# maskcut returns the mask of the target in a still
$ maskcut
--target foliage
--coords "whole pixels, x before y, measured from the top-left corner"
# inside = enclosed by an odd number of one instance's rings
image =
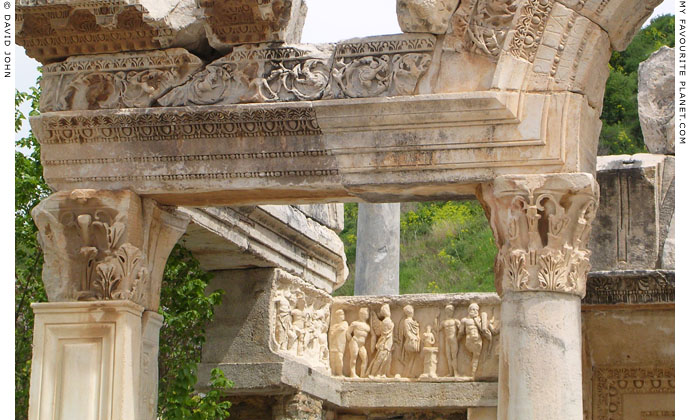
[[[401,294],[416,293],[442,293],[480,291],[494,291],[493,263],[496,253],[491,229],[480,205],[475,201],[449,201],[406,204],[401,208],[401,221],[400,290]],[[357,216],[357,204],[349,203],[345,205],[345,228],[340,235],[345,244],[350,274],[346,282],[334,295],[352,295],[354,291],[354,277]]]
[[[603,108],[601,117],[603,124],[600,137],[598,154],[602,155],[611,154],[631,154],[645,151],[644,140],[639,121],[637,96],[638,90],[638,67],[641,62],[646,60],[650,55],[664,45],[673,47],[675,34],[674,15],[664,15],[656,18],[636,35],[625,51],[621,52],[614,51],[609,62],[610,75],[606,85]]]
[[[222,400],[222,391],[232,385],[219,369],[212,372],[210,390],[205,394],[194,394],[197,364],[201,356],[200,350],[204,340],[205,326],[213,317],[214,306],[221,302],[221,292],[204,293],[211,276],[202,271],[190,252],[177,244],[167,262],[162,286],[160,311],[164,318],[160,339],[159,372],[160,376],[159,395],[159,418],[163,420],[211,420],[227,418],[230,403]],[[27,419],[30,368],[32,348],[33,313],[29,305],[34,302],[47,300],[41,279],[43,256],[37,242],[37,230],[31,218],[30,210],[52,192],[43,179],[40,158],[40,146],[31,131],[27,137],[16,140],[15,147],[15,376],[15,420]],[[26,121],[26,116],[20,111],[20,104],[29,103],[31,107],[30,115],[38,114],[39,89],[32,88],[28,93],[15,92],[15,132],[19,132]]]
[[[30,367],[32,350],[33,323],[34,319],[30,304],[37,301],[45,301],[46,297],[41,278],[43,258],[36,236],[37,230],[31,218],[30,211],[43,198],[50,194],[50,190],[43,180],[39,145],[34,135],[31,133],[26,137],[15,141],[16,149],[26,150],[30,153],[25,154],[18,150],[15,151],[15,413],[15,419],[26,419],[28,409]],[[30,115],[36,114],[40,92],[34,88],[30,92],[24,93],[16,91],[15,96],[15,132],[19,132],[27,117],[18,108],[25,101],[31,105]]]

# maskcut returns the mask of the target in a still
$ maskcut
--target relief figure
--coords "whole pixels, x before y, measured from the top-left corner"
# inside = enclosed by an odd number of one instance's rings
[[[366,371],[366,375],[372,378],[386,378],[392,362],[394,324],[391,318],[390,308],[388,304],[382,304],[380,311],[380,316],[384,319],[379,319],[379,317],[372,313],[371,321],[373,332],[373,337],[379,337],[371,342],[375,341],[373,361]]]
[[[348,342],[349,367],[350,377],[357,378],[364,375],[367,367],[368,359],[367,350],[365,344],[366,339],[371,329],[367,322],[369,315],[369,309],[365,307],[359,309],[358,316],[358,320],[352,322],[347,332]],[[360,375],[357,374],[357,364],[358,358],[360,361]]]
[[[345,315],[343,309],[339,309],[334,312],[333,321],[328,334],[330,346],[330,356],[332,373],[336,376],[343,376],[343,356],[345,351],[347,334],[349,330],[347,321],[345,319]]]
[[[414,308],[410,305],[406,305],[403,309],[404,317],[400,322],[398,326],[398,341],[401,345],[401,352],[399,358],[400,362],[404,365],[403,377],[410,377],[413,370],[416,357],[420,351],[420,334],[419,323],[414,320]]]
[[[458,377],[460,376],[457,362],[458,346],[458,332],[461,330],[462,326],[459,320],[453,318],[454,309],[453,305],[448,305],[444,308],[445,318],[441,324],[444,337],[445,351],[446,360],[448,367],[448,376]]]

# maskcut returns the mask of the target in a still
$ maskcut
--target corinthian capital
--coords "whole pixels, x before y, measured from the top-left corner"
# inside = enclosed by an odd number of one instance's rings
[[[599,195],[598,186],[593,176],[587,173],[570,174],[507,176],[498,177],[493,182],[481,185],[478,195],[486,210],[499,251],[495,261],[496,289],[501,296],[505,291],[547,291],[569,293],[585,297],[586,273],[590,268],[589,258],[591,253],[586,247],[598,205]]]
[[[129,300],[139,304],[150,310],[157,310],[164,265],[173,246],[186,229],[188,218],[175,212],[165,210],[149,199],[142,199],[131,191],[74,190],[55,193],[43,201],[31,211],[39,232],[39,240],[45,256],[43,279],[49,301]]]

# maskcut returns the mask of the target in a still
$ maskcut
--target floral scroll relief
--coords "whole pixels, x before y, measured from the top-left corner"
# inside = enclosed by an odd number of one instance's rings
[[[456,50],[466,50],[473,53],[482,54],[496,59],[502,49],[507,34],[519,5],[518,0],[471,0],[467,2],[462,2],[458,10],[452,19],[452,26],[450,37]]]
[[[409,53],[405,54],[374,56],[366,56],[349,60],[342,57],[335,63],[332,76],[334,83],[337,87],[330,94],[337,98],[342,97],[356,98],[361,97],[391,96],[410,95],[414,93],[418,81],[428,69],[431,63],[431,54]]]

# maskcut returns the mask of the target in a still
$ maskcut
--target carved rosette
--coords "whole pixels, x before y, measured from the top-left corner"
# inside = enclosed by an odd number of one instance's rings
[[[548,291],[575,294],[584,298],[587,272],[590,268],[589,258],[591,253],[586,247],[598,205],[599,195],[598,185],[591,174],[569,174],[510,176],[497,177],[493,182],[480,186],[478,195],[487,212],[499,252],[495,261],[496,287],[499,294],[509,291]]]
[[[75,190],[71,192],[59,192],[42,201],[31,213],[39,231],[39,240],[45,256],[43,279],[49,301],[130,300],[154,311],[158,308],[160,288],[164,266],[170,251],[185,230],[188,222],[188,217],[166,211],[151,200],[143,200],[130,191]]]

